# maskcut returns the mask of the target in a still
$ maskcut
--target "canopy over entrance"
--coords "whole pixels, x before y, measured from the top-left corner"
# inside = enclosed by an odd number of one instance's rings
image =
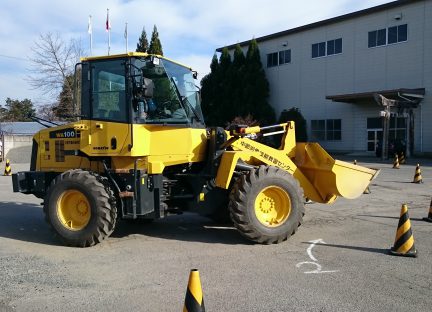
[[[332,95],[326,96],[326,99],[336,102],[351,103],[355,104],[368,103],[375,102],[374,97],[377,93],[381,95],[388,99],[396,100],[402,102],[406,102],[411,103],[411,108],[417,107],[420,101],[424,98],[425,92],[425,88],[417,88],[413,89],[403,88],[398,89],[388,90],[383,90],[368,92],[346,94]]]
[[[396,116],[402,116],[408,119],[405,133],[402,138],[397,138],[406,142],[406,153],[408,157],[413,152],[414,144],[414,120],[413,109],[417,108],[419,104],[423,99],[425,94],[425,88],[407,89],[409,88],[401,88],[400,89],[373,91],[375,92],[369,92],[334,95],[326,96],[326,99],[336,102],[359,104],[367,104],[376,103],[381,106],[380,115],[383,119],[382,140],[382,159],[387,159],[389,152],[389,133],[390,119],[393,114]]]

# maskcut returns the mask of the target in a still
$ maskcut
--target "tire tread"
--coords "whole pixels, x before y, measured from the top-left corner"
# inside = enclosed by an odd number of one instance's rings
[[[94,172],[80,169],[71,169],[57,176],[51,183],[45,198],[45,203],[43,209],[45,216],[45,220],[57,236],[68,246],[83,247],[89,247],[101,242],[114,231],[117,218],[116,200],[114,193],[109,185],[108,179]],[[53,224],[50,218],[50,205],[52,200],[56,200],[56,198],[50,198],[54,190],[60,185],[71,182],[83,185],[86,189],[90,191],[96,205],[96,225],[91,233],[86,233],[87,227],[82,230],[82,236],[74,239],[65,236],[60,233]],[[94,213],[92,209],[92,214]]]
[[[300,186],[299,181],[286,171],[276,167],[262,165],[257,169],[245,174],[238,178],[234,185],[230,194],[230,200],[229,207],[231,220],[233,221],[234,225],[244,237],[254,242],[264,244],[271,244],[283,242],[297,231],[297,228],[301,225],[305,209],[303,202],[303,190]],[[289,181],[299,207],[292,212],[297,215],[291,216],[297,220],[290,229],[282,233],[275,235],[262,233],[253,222],[248,215],[248,209],[254,209],[248,206],[247,202],[255,185],[264,181],[274,178],[283,179]]]

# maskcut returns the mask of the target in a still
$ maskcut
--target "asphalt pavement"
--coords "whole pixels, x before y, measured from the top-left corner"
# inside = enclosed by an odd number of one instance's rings
[[[159,220],[150,224],[141,225],[119,222],[114,233],[102,244],[85,249],[62,246],[45,223],[40,200],[30,195],[12,193],[11,178],[0,176],[0,311],[159,311],[182,311],[190,269],[198,269],[200,273],[206,311],[430,311],[432,306],[432,224],[422,220],[428,213],[432,195],[432,161],[427,159],[411,160],[399,169],[392,169],[391,161],[382,162],[372,158],[356,157],[359,165],[382,169],[370,187],[371,193],[352,200],[340,198],[333,205],[307,204],[304,223],[288,241],[277,245],[256,245],[244,240],[231,225],[212,223],[209,219],[188,213]],[[407,203],[418,258],[393,257],[387,253],[394,242],[402,203]],[[421,162],[422,184],[412,184],[416,163]],[[12,164],[12,171],[28,170],[28,164]]]

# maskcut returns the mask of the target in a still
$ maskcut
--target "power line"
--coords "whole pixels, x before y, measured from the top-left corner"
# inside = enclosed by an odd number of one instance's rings
[[[12,56],[1,54],[0,53],[0,57],[15,59],[19,60],[30,61],[28,58],[24,58]]]

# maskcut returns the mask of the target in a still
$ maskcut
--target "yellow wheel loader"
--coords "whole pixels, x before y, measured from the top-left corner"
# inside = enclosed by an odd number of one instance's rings
[[[228,216],[242,235],[254,242],[269,244],[283,241],[296,231],[303,219],[305,198],[321,203],[331,203],[339,196],[350,198],[360,196],[378,171],[335,160],[316,143],[295,143],[295,126],[293,122],[264,127],[233,126],[227,131],[218,127],[206,128],[200,105],[200,94],[195,82],[196,74],[192,69],[161,56],[135,52],[128,54],[83,58],[75,70],[75,103],[77,110],[76,121],[43,129],[34,136],[30,170],[13,174],[13,190],[42,198],[46,220],[66,245],[86,247],[99,243],[113,232],[118,219],[149,221],[187,210],[215,217]],[[279,149],[263,144],[263,137],[281,133],[283,137]]]

